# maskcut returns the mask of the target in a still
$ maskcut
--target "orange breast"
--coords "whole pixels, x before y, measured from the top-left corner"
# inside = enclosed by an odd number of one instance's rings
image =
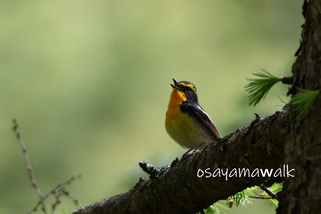
[[[199,135],[197,129],[195,129],[194,124],[195,120],[186,114],[182,113],[180,109],[180,104],[187,99],[184,94],[176,89],[175,88],[171,94],[170,100],[168,105],[168,109],[166,114],[165,125],[166,130],[171,137],[180,145],[185,148],[196,148],[200,143]]]
[[[186,98],[184,94],[184,93],[176,89],[174,89],[171,94],[170,99],[168,106],[168,111],[178,108],[179,108],[180,104],[187,99]]]

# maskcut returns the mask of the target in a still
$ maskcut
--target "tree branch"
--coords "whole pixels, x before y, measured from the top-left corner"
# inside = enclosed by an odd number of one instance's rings
[[[267,177],[257,176],[252,177],[251,175],[237,177],[229,175],[224,175],[206,178],[206,169],[214,175],[215,170],[221,169],[225,173],[227,169],[230,174],[233,169],[249,169],[252,173],[256,169],[278,169],[283,163],[283,157],[284,143],[288,130],[290,130],[286,112],[277,112],[273,115],[263,119],[258,117],[249,125],[245,128],[239,129],[220,140],[217,144],[210,144],[201,151],[196,151],[187,157],[175,162],[175,165],[161,168],[159,176],[154,175],[148,180],[141,180],[129,191],[84,207],[74,212],[74,214],[105,213],[195,213],[201,211],[218,200],[224,199],[248,187],[261,184],[268,179]],[[204,174],[200,177],[202,171]]]

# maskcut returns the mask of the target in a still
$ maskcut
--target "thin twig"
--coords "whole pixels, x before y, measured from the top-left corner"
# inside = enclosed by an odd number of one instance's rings
[[[270,197],[271,195],[271,198],[276,199],[278,200],[277,195],[276,193],[275,193],[264,185],[263,183],[261,186],[260,184],[260,188],[266,192]]]
[[[41,191],[36,182],[35,178],[33,174],[32,168],[27,151],[27,149],[24,144],[21,134],[18,130],[18,125],[16,119],[13,119],[13,125],[14,123],[13,129],[17,138],[19,141],[23,152],[27,167],[27,169],[30,181],[31,181],[31,185],[36,191],[40,199],[39,204],[42,204],[42,210],[45,212],[43,213],[47,213],[45,207],[43,195]],[[31,213],[36,210],[33,210],[29,213]]]
[[[73,181],[81,178],[81,175],[77,175],[79,176],[74,176],[70,178],[70,179],[65,182],[61,184],[59,184],[54,188],[48,192],[43,195],[43,200],[44,200],[50,196],[52,194],[56,194],[57,189],[61,189],[65,186],[69,184]],[[37,210],[37,209],[42,203],[42,201],[39,201],[36,205],[32,210],[30,213],[31,213]],[[78,200],[72,197],[69,198],[77,205],[75,206],[78,206]],[[52,206],[53,208],[53,205]]]
[[[75,198],[69,195],[69,192],[63,187],[58,190],[55,190],[53,194],[55,195],[55,201],[52,205],[52,214],[54,214],[57,207],[61,202],[60,197],[64,196],[64,195],[66,196],[76,204],[77,207],[78,205],[78,200]]]
[[[52,205],[52,214],[54,214],[56,207],[61,203],[60,198],[61,196],[65,195],[69,198],[74,202],[77,207],[78,205],[78,200],[75,198],[69,195],[69,192],[64,189],[65,186],[69,184],[73,181],[81,178],[81,175],[71,177],[70,179],[63,183],[58,185],[47,193],[43,194],[42,193],[36,182],[35,178],[33,174],[31,164],[28,155],[27,150],[21,137],[21,133],[18,130],[18,125],[16,119],[13,119],[13,124],[14,124],[13,128],[14,132],[20,143],[25,159],[27,165],[27,169],[29,177],[32,186],[36,191],[40,199],[36,205],[28,214],[30,214],[36,211],[40,205],[42,205],[41,210],[46,214],[47,214],[46,208],[45,205],[45,200],[49,195],[54,194],[56,199],[54,203]]]
[[[63,184],[59,184],[54,188],[45,194],[44,195],[44,199],[48,197],[50,194],[55,193],[55,190],[60,189],[67,185],[68,185],[73,181],[81,178],[81,175],[77,175],[79,176],[73,176],[68,180],[67,181],[62,183]]]
[[[249,198],[260,199],[272,199],[272,197],[256,196],[249,196]]]

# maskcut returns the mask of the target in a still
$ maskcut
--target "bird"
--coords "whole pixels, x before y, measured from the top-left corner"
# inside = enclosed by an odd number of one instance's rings
[[[182,147],[190,150],[186,151],[188,152],[192,150],[196,150],[209,144],[210,143],[217,143],[220,138],[222,138],[220,133],[213,123],[210,117],[199,104],[198,99],[196,87],[194,84],[188,81],[178,81],[173,78],[174,84],[170,84],[173,90],[172,91],[170,97],[166,114],[165,123],[165,127],[167,132],[171,138],[175,141]]]

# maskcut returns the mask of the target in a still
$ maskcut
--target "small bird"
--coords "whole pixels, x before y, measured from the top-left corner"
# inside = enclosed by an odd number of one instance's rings
[[[167,132],[174,141],[184,148],[193,149],[197,149],[202,146],[211,143],[215,143],[222,137],[221,135],[213,123],[209,116],[198,103],[198,98],[196,92],[196,88],[194,84],[190,82],[186,81],[176,81],[173,77],[174,84],[171,84],[173,90],[170,96],[170,99],[168,104],[168,108],[166,113],[165,126]]]

